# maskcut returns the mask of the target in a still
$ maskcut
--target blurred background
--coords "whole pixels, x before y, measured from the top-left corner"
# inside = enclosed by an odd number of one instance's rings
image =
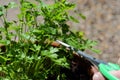
[[[102,51],[101,54],[90,54],[98,58],[102,59],[106,61],[117,62],[115,63],[119,62],[120,52],[120,39],[119,41],[120,37],[120,0],[76,0],[76,2],[75,2],[77,5],[76,10],[80,12],[86,16],[86,20],[80,20],[80,23],[78,24],[72,24],[71,22],[71,26],[74,26],[74,29],[84,31],[86,36],[88,37],[86,38],[90,38],[89,39],[98,41],[98,46],[97,44],[96,48],[101,50]],[[87,51],[88,53],[90,52],[88,51]]]
[[[79,13],[81,13],[86,16],[86,20],[84,20],[79,17],[80,23],[75,23],[69,22],[70,26],[71,24],[71,29],[77,30],[85,32],[86,37],[92,40],[98,41],[98,45],[94,48],[96,48],[102,51],[101,54],[94,54],[90,51],[85,51],[88,53],[96,57],[97,58],[110,62],[112,62],[119,63],[120,65],[120,59],[119,61],[120,55],[120,40],[119,42],[120,36],[120,0],[67,0],[76,4],[76,6],[75,10]],[[15,20],[17,15],[19,12],[18,8],[13,8],[15,9],[10,9],[8,12],[8,19],[11,20]],[[19,0],[0,0],[0,5],[8,4],[11,1],[13,1],[19,4]],[[53,0],[45,0],[50,3]],[[72,12],[69,14],[73,14]],[[0,24],[1,26],[1,21]]]

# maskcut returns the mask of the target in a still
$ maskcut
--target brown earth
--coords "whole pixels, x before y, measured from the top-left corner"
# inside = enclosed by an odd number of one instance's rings
[[[79,12],[83,13],[86,17],[86,20],[82,20],[81,18],[77,18],[80,20],[80,23],[74,23],[70,22],[71,28],[72,29],[82,31],[86,32],[85,33],[86,37],[92,40],[95,40],[99,42],[96,48],[101,50],[102,52],[102,54],[94,54],[89,51],[85,51],[88,53],[89,53],[94,56],[103,60],[117,63],[118,60],[120,56],[120,40],[119,42],[120,36],[119,37],[120,33],[120,0],[69,0],[77,4],[77,7],[74,9],[78,12]],[[7,12],[9,12],[8,16],[9,20],[13,20],[16,19],[16,16],[19,12],[17,8],[13,9],[11,9]],[[0,4],[6,4],[11,1],[15,1],[17,4],[19,0],[0,0]],[[1,26],[1,21],[0,24]]]

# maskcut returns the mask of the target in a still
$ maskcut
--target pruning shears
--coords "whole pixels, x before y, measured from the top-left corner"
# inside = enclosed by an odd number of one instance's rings
[[[76,49],[73,47],[61,41],[58,40],[56,41],[67,48],[71,49],[71,50],[76,52],[78,55],[83,57],[98,67],[99,71],[101,72],[103,76],[109,80],[120,80],[120,79],[109,73],[109,71],[114,70],[120,70],[120,66],[117,64],[112,63],[108,62],[108,63],[104,61],[97,59],[81,51]]]

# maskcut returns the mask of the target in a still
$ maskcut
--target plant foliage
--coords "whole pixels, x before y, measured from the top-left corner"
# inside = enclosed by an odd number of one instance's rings
[[[93,49],[92,47],[97,43],[95,42],[84,38],[84,36],[83,32],[73,32],[69,29],[69,25],[65,22],[72,20],[74,22],[78,22],[78,20],[74,18],[74,16],[69,15],[69,10],[73,10],[75,6],[76,5],[65,0],[55,0],[54,3],[49,5],[44,3],[44,1],[38,0],[36,0],[38,4],[33,3],[28,0],[20,0],[20,6],[17,5],[13,2],[11,2],[7,5],[1,5],[0,8],[0,17],[4,25],[0,27],[0,43],[1,47],[0,58],[0,79],[3,80],[22,80],[20,79],[27,80],[46,80],[52,76],[53,76],[58,80],[66,80],[66,75],[63,73],[61,73],[61,68],[70,68],[70,61],[69,61],[72,57],[72,53],[63,48],[65,47],[56,48],[52,46],[51,45],[52,42],[57,40],[58,39],[63,41],[75,47],[76,48],[83,50],[88,49]],[[20,12],[18,15],[18,20],[16,21],[8,21],[7,16],[7,10],[10,8],[16,8],[14,7],[18,7],[20,8]],[[42,17],[43,19],[42,21],[38,20],[39,17]],[[81,17],[85,19],[85,18],[81,13],[80,15]],[[6,46],[5,47],[3,51],[2,46]]]

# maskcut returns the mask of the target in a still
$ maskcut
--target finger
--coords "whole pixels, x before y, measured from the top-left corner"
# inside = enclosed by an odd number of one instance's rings
[[[105,80],[105,79],[100,72],[96,72],[93,76],[93,80]],[[118,71],[110,71],[110,73],[120,79],[120,70]]]
[[[105,80],[105,79],[100,72],[96,72],[93,76],[93,80]]]
[[[116,71],[111,71],[109,72],[115,76],[120,79],[120,70]]]
[[[91,70],[93,74],[94,73],[98,72],[98,68],[95,66],[91,66]]]

